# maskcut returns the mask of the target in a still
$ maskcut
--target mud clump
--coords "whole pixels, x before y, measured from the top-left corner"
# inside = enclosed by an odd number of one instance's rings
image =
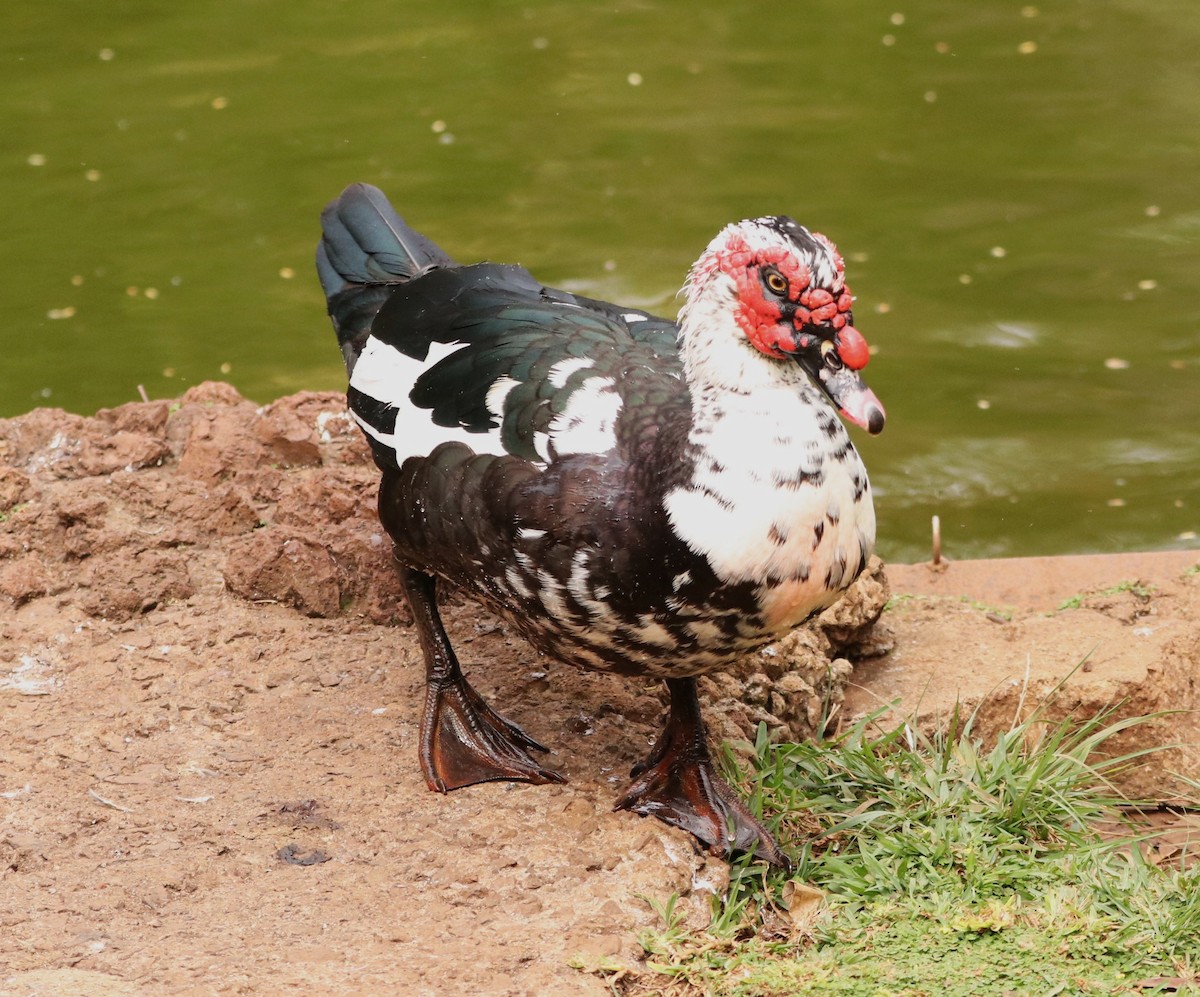
[[[47,408],[0,424],[0,512],[5,518],[0,535],[0,594],[15,606],[51,594],[95,617],[119,621],[218,587],[251,601],[281,603],[320,618],[356,611],[379,623],[405,617],[381,530],[373,518],[376,475],[340,394],[302,393],[259,408],[224,383],[204,383],[173,402],[132,403],[86,418]]]

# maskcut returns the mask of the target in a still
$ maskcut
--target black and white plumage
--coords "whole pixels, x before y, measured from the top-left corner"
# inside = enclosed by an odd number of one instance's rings
[[[867,346],[855,329],[840,256],[829,242],[784,217],[767,217],[730,225],[715,238],[689,273],[680,323],[542,286],[523,268],[486,263],[462,267],[400,220],[379,190],[355,184],[325,209],[317,266],[350,376],[348,401],[381,469],[380,517],[391,538],[430,670],[420,758],[430,786],[442,790],[487,779],[556,780],[528,753],[541,747],[485,704],[463,678],[436,614],[434,579],[443,579],[479,598],[539,650],[581,667],[665,678],[673,696],[667,732],[618,806],[660,816],[722,851],[750,849],[775,862],[783,859],[770,837],[711,770],[692,677],[730,664],[834,602],[864,567],[873,549],[875,522],[866,472],[836,411],[876,433],[883,429],[883,409],[857,373],[867,361]]]

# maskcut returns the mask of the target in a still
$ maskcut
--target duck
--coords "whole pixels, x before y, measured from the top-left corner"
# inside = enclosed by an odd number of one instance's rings
[[[876,522],[868,475],[844,421],[877,435],[884,428],[885,409],[861,376],[871,352],[855,325],[843,258],[830,240],[783,215],[747,219],[722,227],[687,273],[678,321],[543,285],[521,266],[484,262],[462,265],[402,220],[379,188],[358,182],[325,207],[315,263],[348,374],[347,403],[380,472],[378,506],[427,671],[417,754],[428,789],[442,793],[495,779],[546,785],[566,780],[539,759],[548,749],[483,699],[464,674],[438,612],[438,588],[451,585],[498,616],[538,652],[578,668],[664,681],[669,698],[663,731],[613,807],[680,827],[715,856],[746,854],[780,867],[789,862],[772,835],[716,770],[697,692],[697,676],[728,667],[834,604],[863,570],[874,550]]]

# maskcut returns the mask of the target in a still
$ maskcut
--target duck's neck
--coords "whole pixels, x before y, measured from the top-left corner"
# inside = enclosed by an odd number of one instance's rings
[[[865,470],[844,426],[823,394],[796,364],[764,356],[731,328],[729,307],[709,284],[704,293],[692,294],[682,313],[680,348],[693,407],[689,442],[693,467],[690,482],[667,493],[665,504],[675,532],[710,563],[717,577],[727,582],[750,582],[763,587],[762,599],[776,599],[762,608],[772,627],[793,625],[810,611],[830,603],[853,578],[873,548],[875,521]],[[782,584],[789,586],[783,604],[778,606]]]

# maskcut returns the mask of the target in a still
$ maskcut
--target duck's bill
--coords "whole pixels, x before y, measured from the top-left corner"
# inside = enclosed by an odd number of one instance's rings
[[[845,419],[863,428],[875,436],[883,430],[886,419],[884,408],[872,390],[866,386],[858,372],[847,367],[834,372],[825,367],[820,372],[820,383]]]

